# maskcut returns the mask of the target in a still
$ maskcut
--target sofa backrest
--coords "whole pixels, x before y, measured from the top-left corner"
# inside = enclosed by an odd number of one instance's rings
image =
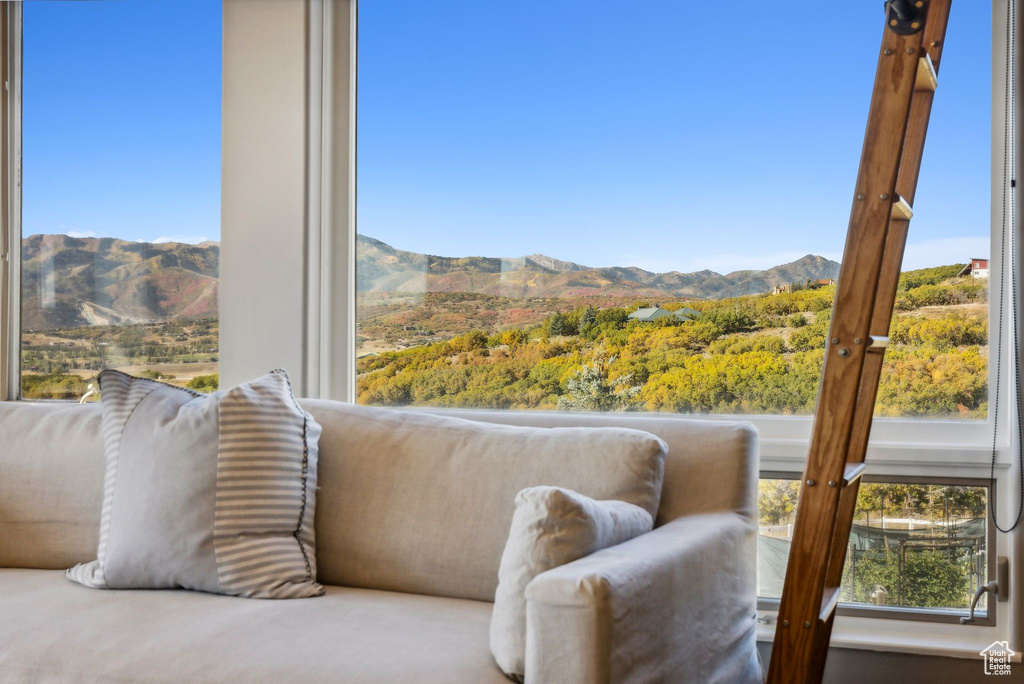
[[[568,413],[564,412],[472,410],[429,410],[430,413],[501,424],[547,427],[624,427],[650,432],[665,441],[668,448],[661,498],[655,525],[659,526],[684,515],[731,511],[740,514],[756,527],[757,515],[757,488],[759,472],[759,443],[757,429],[748,421],[697,419],[676,414],[640,413]]]
[[[599,500],[622,500],[656,514],[661,493],[666,444],[648,432],[620,428],[586,429],[577,427],[547,428],[500,425],[414,411],[365,407],[328,401],[304,401],[303,405],[323,427],[318,475],[320,486],[316,515],[317,575],[324,583],[482,600],[494,600],[500,561],[515,509],[514,498],[521,489],[545,484],[564,487]]]
[[[474,487],[489,479],[476,462],[470,472],[456,460],[446,465],[441,460],[430,472],[431,491],[418,499],[400,492],[416,492],[424,477],[422,470],[393,467],[368,487],[359,482],[375,474],[365,460],[358,463],[345,425],[351,426],[352,407],[321,400],[302,400],[302,404],[324,427],[320,451],[320,476],[316,522],[319,576],[324,583],[418,592],[490,600],[497,580],[496,574],[513,509],[512,499],[519,487],[550,482],[519,481],[505,469],[494,470],[503,487]],[[0,567],[63,568],[95,558],[105,462],[101,441],[99,405],[0,403]],[[672,415],[602,414],[478,411],[429,411],[410,409],[398,413],[424,417],[429,413],[497,424],[545,427],[614,427],[641,430],[659,436],[668,447],[656,525],[690,514],[733,510],[756,525],[757,433],[748,423],[691,419]],[[421,513],[416,507],[436,499],[436,491],[443,491],[456,502],[444,516],[434,509],[431,528],[445,543],[442,549],[418,533],[410,536],[408,522]],[[553,483],[588,489],[590,495],[630,499],[643,506],[651,492],[602,489],[621,481],[604,476],[607,463],[598,469],[600,476]],[[460,537],[460,522],[476,514],[471,536]],[[480,507],[481,493],[496,499],[486,510]],[[368,443],[364,429],[360,443]]]
[[[96,559],[106,460],[102,444],[99,406],[57,403],[0,402],[0,567],[59,569]]]

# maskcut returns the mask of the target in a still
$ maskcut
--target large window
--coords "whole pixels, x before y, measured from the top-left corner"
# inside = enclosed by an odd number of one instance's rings
[[[221,2],[189,1],[54,2],[42,0],[23,4],[22,129],[23,189],[21,231],[21,397],[33,399],[68,399],[81,397],[100,370],[111,367],[202,389],[216,388],[218,365],[218,325],[221,26]]]
[[[723,49],[718,5],[651,1],[624,13],[607,3],[570,0],[553,3],[362,3],[359,40],[358,400],[366,404],[579,410],[627,410],[743,414],[808,414],[813,413],[880,33],[879,13],[852,2],[829,8],[829,31],[810,31],[770,3],[747,7],[743,21],[729,26],[729,44],[757,46],[755,77],[747,50]],[[988,284],[990,176],[991,13],[983,6],[954,13],[942,61],[942,85],[934,110],[877,409],[879,416],[985,419],[988,405]]]

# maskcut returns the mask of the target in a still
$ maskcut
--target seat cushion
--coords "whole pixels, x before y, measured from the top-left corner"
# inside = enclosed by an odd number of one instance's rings
[[[258,601],[180,590],[116,590],[99,592],[68,582],[60,571],[0,569],[0,681],[73,684],[100,682],[280,683],[284,682],[364,684],[389,682],[508,684],[493,660],[487,643],[491,603],[327,586],[325,597],[303,601]]]

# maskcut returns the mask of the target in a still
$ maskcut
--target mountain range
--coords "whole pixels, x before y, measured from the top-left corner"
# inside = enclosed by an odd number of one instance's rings
[[[217,316],[219,244],[211,241],[199,244],[134,242],[112,238],[80,238],[53,234],[27,236],[22,243],[22,327],[29,330],[209,317]],[[369,236],[358,236],[357,285],[360,292],[473,292],[513,297],[581,297],[597,295],[632,296],[639,298],[719,298],[765,292],[777,284],[838,277],[839,264],[814,254],[767,270],[738,271],[723,275],[712,271],[655,273],[636,267],[590,267],[538,254],[512,258],[435,256],[400,250]]]
[[[742,270],[723,275],[710,270],[687,273],[676,271],[657,273],[634,267],[591,267],[538,254],[513,258],[463,257],[443,257],[403,251],[370,237],[359,235],[357,254],[357,286],[360,291],[411,292],[471,292],[514,297],[576,297],[598,295],[714,299],[767,292],[775,285],[838,277],[840,264],[823,257],[809,254],[795,261],[765,270]]]

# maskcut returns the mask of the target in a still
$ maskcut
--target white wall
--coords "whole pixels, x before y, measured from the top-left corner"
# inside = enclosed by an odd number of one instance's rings
[[[222,234],[220,304],[221,387],[228,387],[278,367],[288,369],[296,395],[353,400],[354,344],[354,260],[355,180],[355,0],[224,0],[222,155]]]
[[[296,394],[305,395],[305,371],[306,290],[307,135],[308,3],[302,0],[224,0],[223,46],[222,175],[220,314],[221,387],[231,387],[277,367],[289,370]]]

